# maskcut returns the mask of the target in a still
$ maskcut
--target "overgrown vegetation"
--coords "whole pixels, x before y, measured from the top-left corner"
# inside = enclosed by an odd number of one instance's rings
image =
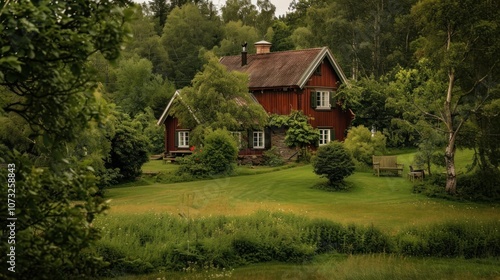
[[[444,174],[436,174],[430,177],[425,181],[417,184],[414,187],[414,193],[421,193],[430,197],[435,197],[455,200],[485,202],[496,202],[500,201],[500,183],[498,179],[500,176],[499,171],[488,169],[483,170],[479,169],[475,171],[458,176],[457,187],[457,192],[452,195],[448,194],[442,187],[446,181]]]
[[[308,263],[315,255],[327,253],[358,254],[386,253],[410,256],[422,256],[479,258],[500,256],[500,245],[496,242],[500,237],[500,232],[495,222],[485,223],[469,221],[453,222],[425,227],[410,227],[395,235],[389,235],[372,226],[344,225],[327,220],[314,219],[283,213],[258,212],[250,216],[232,217],[221,216],[217,217],[184,218],[163,214],[135,214],[111,218],[100,219],[95,225],[103,230],[104,236],[96,250],[111,264],[104,272],[108,275],[118,276],[127,273],[143,273],[162,270],[175,270],[180,271],[192,267],[199,269],[206,267],[230,268],[246,264],[273,261],[280,261],[292,263]]]

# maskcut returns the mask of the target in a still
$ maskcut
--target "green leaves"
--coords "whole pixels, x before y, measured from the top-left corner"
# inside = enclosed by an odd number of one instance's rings
[[[209,61],[204,67],[203,72],[198,73],[192,82],[193,86],[182,89],[180,96],[181,101],[174,106],[174,114],[179,120],[182,126],[188,128],[193,128],[198,125],[194,115],[199,120],[204,127],[209,127],[213,129],[224,128],[234,131],[251,129],[252,128],[262,128],[267,120],[267,115],[262,106],[253,99],[248,92],[248,78],[245,74],[236,72],[229,72],[218,60],[212,53],[207,53],[206,59]]]
[[[270,116],[269,122],[269,126],[286,127],[287,129],[285,139],[285,143],[290,147],[298,147],[302,148],[310,145],[314,145],[318,142],[319,138],[319,133],[318,129],[313,128],[309,122],[309,117],[305,116],[303,112],[293,110],[289,116],[279,115],[274,115]]]
[[[313,169],[315,174],[328,178],[330,186],[341,183],[344,179],[352,174],[355,168],[354,163],[350,154],[341,142],[333,141],[326,145],[319,147],[316,155],[312,160]]]

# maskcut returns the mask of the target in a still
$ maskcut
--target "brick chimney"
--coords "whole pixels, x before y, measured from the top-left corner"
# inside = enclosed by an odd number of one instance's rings
[[[246,41],[243,45],[242,43],[241,61],[241,66],[243,66],[247,65],[247,43]]]
[[[263,40],[258,42],[257,42],[254,44],[256,49],[256,54],[261,54],[270,53],[270,49],[272,45],[271,43]]]

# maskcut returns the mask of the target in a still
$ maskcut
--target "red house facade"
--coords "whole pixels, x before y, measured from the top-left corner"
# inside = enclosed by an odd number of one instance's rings
[[[349,110],[343,110],[334,99],[335,94],[340,85],[348,82],[341,68],[335,60],[330,50],[326,47],[301,50],[270,52],[271,44],[265,41],[256,42],[256,54],[247,55],[245,46],[241,55],[222,57],[219,62],[224,65],[231,71],[240,71],[249,75],[249,91],[262,106],[268,114],[288,115],[294,110],[300,110],[306,115],[312,117],[310,122],[312,126],[319,129],[320,135],[319,145],[323,145],[333,140],[343,141],[345,133],[355,115]],[[189,131],[178,126],[177,118],[168,114],[170,107],[174,98],[183,98],[177,91],[158,122],[158,125],[165,124],[165,154],[173,156],[189,152]],[[270,128],[265,130],[245,133],[236,136],[246,138],[247,145],[240,150],[240,155],[257,155],[272,146],[278,145],[284,147],[278,131]]]

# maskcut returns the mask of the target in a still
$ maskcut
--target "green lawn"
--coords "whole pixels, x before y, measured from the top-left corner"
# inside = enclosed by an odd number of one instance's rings
[[[354,223],[368,225],[372,224],[390,232],[398,231],[406,226],[433,223],[448,220],[462,219],[477,220],[500,220],[500,212],[495,205],[468,203],[460,203],[443,200],[433,199],[411,192],[412,183],[404,177],[377,177],[369,173],[358,172],[346,179],[356,187],[346,192],[326,192],[311,187],[323,180],[313,173],[311,165],[304,165],[272,172],[272,168],[250,169],[241,172],[265,172],[257,175],[232,177],[190,182],[167,184],[154,183],[150,184],[144,183],[140,186],[130,185],[110,189],[107,194],[111,201],[111,214],[118,214],[152,212],[167,212],[176,215],[180,212],[189,211],[192,216],[225,215],[245,215],[260,210],[283,211],[311,217],[321,217],[344,223]],[[145,168],[164,168],[167,172],[175,169],[176,165],[164,164],[159,160]],[[405,163],[407,170],[413,154],[398,155],[398,161]],[[457,156],[461,159],[459,168],[463,170],[468,161],[463,159],[470,157],[470,151]]]

